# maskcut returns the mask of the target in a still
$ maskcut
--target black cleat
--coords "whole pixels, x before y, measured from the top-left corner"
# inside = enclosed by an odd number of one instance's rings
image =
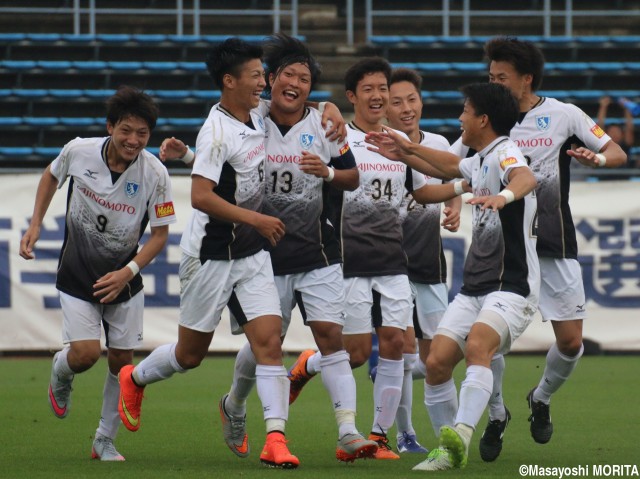
[[[550,416],[550,406],[541,402],[537,402],[533,400],[533,393],[535,389],[534,387],[529,393],[527,397],[528,406],[531,411],[531,414],[528,419],[530,423],[530,429],[532,437],[534,441],[541,444],[545,444],[549,442],[553,433],[553,427]]]
[[[483,461],[488,462],[493,462],[498,458],[501,452],[503,444],[503,437],[506,429],[511,419],[511,415],[508,409],[505,406],[506,418],[502,421],[498,419],[489,421],[480,440],[479,445],[480,455]]]

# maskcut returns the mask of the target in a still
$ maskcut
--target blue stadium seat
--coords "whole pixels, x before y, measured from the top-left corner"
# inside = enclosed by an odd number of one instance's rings
[[[193,97],[198,99],[207,100],[211,100],[218,101],[221,96],[221,90],[196,90],[191,92]]]
[[[137,61],[107,61],[107,67],[116,70],[121,70],[125,71],[138,70],[143,68],[143,62]]]
[[[146,92],[152,96],[165,99],[185,99],[191,97],[191,92],[186,90],[150,90]]]
[[[448,71],[452,69],[451,63],[443,62],[429,62],[431,63],[423,62],[413,64],[413,68],[420,72],[444,72]],[[393,64],[394,68],[396,64]]]
[[[3,32],[1,33],[0,34],[0,41],[3,42],[16,42],[16,43],[27,39],[27,34],[25,33],[7,33]]]
[[[624,67],[629,70],[636,71],[640,70],[640,62],[624,62]]]
[[[312,91],[309,96],[309,100],[314,101],[320,102],[323,101],[327,101],[331,99],[332,95],[330,91],[322,90],[315,90],[317,91]]]
[[[161,34],[133,34],[131,38],[134,41],[140,43],[146,43],[150,44],[161,43],[167,41],[169,35]]]
[[[82,127],[98,125],[104,125],[107,121],[103,118],[79,117],[63,117],[59,118],[59,125],[70,126],[77,126]]]
[[[430,94],[434,99],[447,100],[458,100],[463,98],[463,94],[458,91],[434,91]]]
[[[0,60],[0,68],[5,68],[9,70],[19,71],[24,70],[30,70],[36,68],[36,62],[29,60]]]
[[[88,43],[96,40],[96,35],[88,34],[62,34],[60,38],[64,41],[72,43]]]
[[[202,35],[180,35],[172,34],[168,36],[168,40],[175,43],[185,43],[187,44],[192,43],[196,43],[202,41]]]
[[[101,89],[84,89],[83,92],[83,96],[85,96],[91,98],[106,98],[114,94],[115,90]]]
[[[32,147],[0,147],[0,156],[26,157],[32,155],[34,151]]]
[[[625,69],[625,65],[621,62],[589,62],[590,67],[598,72],[617,72],[621,71]]]
[[[27,98],[39,98],[44,97],[48,95],[48,90],[44,89],[13,89],[13,95],[20,97]]]
[[[55,117],[23,117],[23,122],[25,125],[43,127],[53,126],[59,124],[59,118]]]
[[[420,119],[419,124],[420,128],[427,129],[443,127],[447,125],[443,119]]]
[[[131,41],[131,34],[97,34],[96,39],[106,43],[125,43]]]
[[[4,98],[9,97],[13,95],[13,90],[11,89],[0,89],[0,98]]]
[[[423,45],[435,43],[439,40],[439,37],[431,35],[407,35],[402,37],[404,41],[410,45]]]
[[[47,91],[49,95],[56,98],[79,98],[85,95],[84,94],[85,90],[77,89],[51,89]]]
[[[20,117],[0,117],[0,126],[17,126],[22,124],[22,118]]]
[[[178,69],[178,62],[162,61],[148,61],[146,62],[142,62],[142,67],[149,70],[158,71],[172,71]]]
[[[80,70],[103,70],[107,68],[107,62],[103,61],[72,61],[71,63],[73,68]]]
[[[188,71],[202,72],[206,71],[206,64],[203,62],[186,62],[180,61],[182,62],[177,62],[177,68]]]
[[[590,35],[588,36],[578,36],[573,39],[578,43],[587,44],[596,44],[600,45],[606,43],[610,41],[611,37],[606,35]]]
[[[404,37],[399,35],[372,35],[370,38],[371,43],[378,45],[396,45],[401,43],[404,41]],[[416,37],[418,36],[413,36]]]
[[[571,92],[564,90],[542,90],[537,92],[537,94],[541,96],[555,98],[559,100],[563,100],[571,96]]]
[[[41,60],[36,62],[38,67],[47,70],[66,70],[71,69],[72,65],[70,61],[55,61]]]
[[[467,72],[480,72],[485,73],[487,69],[486,63],[482,62],[454,62],[450,64],[454,70],[462,71]]]
[[[27,33],[26,39],[30,41],[36,42],[40,42],[51,43],[61,40],[61,34],[57,33]]]
[[[632,43],[630,44],[640,43],[640,35],[616,35],[610,37],[610,41],[613,43],[620,44],[627,44]]]
[[[35,147],[33,150],[34,153],[38,155],[43,156],[54,158],[57,157],[60,152],[62,148],[63,147]]]

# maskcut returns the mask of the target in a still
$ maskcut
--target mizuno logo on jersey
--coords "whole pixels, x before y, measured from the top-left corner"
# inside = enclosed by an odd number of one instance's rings
[[[598,138],[602,138],[602,137],[605,133],[600,126],[596,125],[595,125],[589,130]]]
[[[350,149],[349,145],[347,142],[339,151],[339,153],[341,156],[347,153]]]
[[[168,203],[164,203],[156,205],[155,206],[156,216],[157,218],[161,218],[174,215],[175,214],[174,207],[172,202],[166,202]]]
[[[96,176],[94,176],[98,173],[94,171],[89,170],[91,169],[86,169],[86,171],[83,175],[91,179],[96,179]]]
[[[508,157],[500,162],[500,166],[502,170],[505,170],[507,166],[517,163],[517,159],[514,157]]]

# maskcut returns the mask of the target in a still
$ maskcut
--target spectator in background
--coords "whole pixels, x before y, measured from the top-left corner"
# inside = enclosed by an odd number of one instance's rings
[[[627,158],[630,158],[630,151],[634,143],[634,129],[632,112],[628,107],[628,102],[621,98],[618,102],[623,113],[624,119],[624,124],[616,123],[606,124],[607,115],[613,100],[609,96],[605,96],[599,99],[599,108],[597,118],[597,123],[611,138],[615,142],[619,145],[627,155]]]

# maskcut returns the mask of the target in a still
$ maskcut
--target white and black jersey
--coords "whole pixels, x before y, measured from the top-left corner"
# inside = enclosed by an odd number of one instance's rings
[[[573,143],[582,143],[591,150],[597,152],[611,139],[587,114],[576,106],[561,102],[555,99],[542,97],[532,109],[522,116],[510,132],[510,137],[520,149],[529,162],[538,182],[537,190],[539,234],[537,250],[541,257],[564,258],[577,259],[577,246],[575,230],[569,204],[570,170],[571,158],[566,153]]]
[[[215,104],[197,137],[195,162],[193,166],[192,175],[199,175],[216,183],[215,193],[231,204],[253,211],[262,211],[264,197],[264,169],[265,149],[264,134],[265,130],[263,116],[258,109],[252,110],[250,121],[246,124],[237,119],[223,108],[220,104]],[[186,254],[199,258],[203,263],[207,260],[230,260],[251,256],[265,247],[265,241],[258,231],[246,224],[237,224],[220,220],[198,210],[194,210],[182,236],[181,247]]]
[[[97,303],[100,299],[93,296],[95,281],[108,273],[124,267],[137,253],[140,239],[149,223],[151,227],[167,225],[176,221],[169,176],[166,168],[157,158],[144,149],[123,173],[117,174],[110,171],[107,161],[107,153],[110,137],[78,138],[68,143],[51,165],[51,172],[58,181],[59,189],[69,177],[65,234],[59,260],[56,284],[58,290],[85,301]],[[112,303],[119,303],[128,300],[143,288],[141,276],[137,274]]]
[[[539,291],[539,265],[536,252],[536,199],[533,191],[521,199],[508,204],[496,213],[489,208],[482,210],[479,204],[474,206],[472,216],[472,240],[465,262],[461,292],[469,296],[481,296],[497,291],[512,292],[532,299],[536,304]],[[510,169],[518,167],[528,167],[524,157],[516,145],[507,137],[500,137],[474,156],[461,160],[459,167],[461,172],[472,188],[474,196],[485,196],[496,195],[507,185]]]
[[[343,203],[336,206],[334,224],[338,225],[344,264],[344,278],[407,274],[407,258],[402,246],[402,227],[399,216],[405,191],[413,191],[425,185],[426,181],[422,174],[412,170],[402,163],[392,161],[375,152],[369,151],[364,140],[366,133],[353,124],[349,124],[347,139],[355,157],[359,172],[360,184],[356,191],[345,192],[340,198]]]
[[[266,188],[265,213],[280,218],[285,225],[286,234],[275,248],[270,249],[274,274],[281,275],[305,272],[341,262],[342,260],[334,228],[328,218],[328,191],[330,185],[321,178],[306,173],[300,170],[299,164],[303,150],[317,155],[327,164],[337,169],[355,168],[356,164],[346,139],[341,143],[329,141],[321,124],[321,114],[316,109],[306,109],[303,118],[291,127],[278,126],[270,117],[266,117],[266,159],[265,168]]]
[[[409,279],[413,282],[428,284],[446,283],[447,274],[446,260],[443,249],[440,229],[441,203],[421,205],[414,200],[410,192],[406,193],[400,212],[403,234],[403,246],[408,258],[408,265]],[[420,144],[434,149],[448,151],[449,143],[443,136],[427,132],[420,131]],[[427,184],[437,185],[442,184],[444,180],[424,175]]]

